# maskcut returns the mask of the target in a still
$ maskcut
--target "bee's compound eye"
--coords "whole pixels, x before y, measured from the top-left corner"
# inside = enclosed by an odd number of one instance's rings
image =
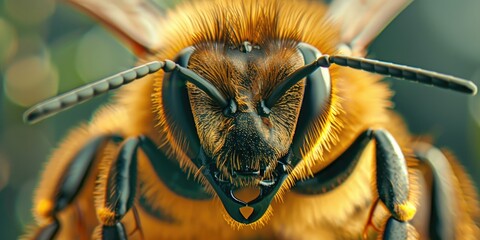
[[[233,116],[237,111],[237,105],[233,99],[230,99],[229,103],[228,104],[224,109],[223,111],[223,115],[227,117],[233,117]]]

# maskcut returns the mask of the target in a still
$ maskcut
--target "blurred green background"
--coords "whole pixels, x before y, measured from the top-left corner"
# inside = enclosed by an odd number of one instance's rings
[[[0,239],[16,239],[27,225],[33,223],[30,211],[33,190],[38,182],[42,167],[53,149],[68,130],[82,121],[87,121],[97,107],[108,100],[108,96],[101,97],[35,125],[27,125],[22,122],[22,114],[27,107],[44,99],[94,80],[125,70],[135,63],[135,58],[107,32],[86,16],[67,5],[51,0],[0,0],[0,214]],[[383,60],[406,64],[446,73],[480,82],[480,0],[423,0],[412,3],[377,39],[370,48],[370,56]],[[451,149],[466,167],[476,183],[480,186],[480,166],[479,155],[480,97],[470,97],[453,92],[399,81],[391,81],[392,88],[397,92],[394,98],[396,108],[405,118],[412,132],[419,134],[428,134],[434,137],[436,145]],[[173,6],[175,1],[158,1],[162,8]]]

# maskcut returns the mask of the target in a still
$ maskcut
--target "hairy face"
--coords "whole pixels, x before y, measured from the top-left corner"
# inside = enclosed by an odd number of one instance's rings
[[[222,175],[221,179],[243,186],[257,183],[262,180],[269,180],[279,159],[288,153],[295,129],[304,91],[304,81],[299,82],[287,91],[271,109],[271,113],[267,116],[262,116],[259,112],[260,101],[266,99],[277,86],[291,73],[303,65],[303,59],[296,49],[287,44],[273,44],[269,46],[252,46],[250,51],[245,50],[242,46],[230,46],[210,44],[197,47],[195,52],[191,57],[188,67],[217,87],[226,99],[233,100],[237,106],[237,110],[232,116],[224,116],[222,108],[201,90],[192,84],[187,84],[191,106],[198,135],[207,156],[215,162]]]

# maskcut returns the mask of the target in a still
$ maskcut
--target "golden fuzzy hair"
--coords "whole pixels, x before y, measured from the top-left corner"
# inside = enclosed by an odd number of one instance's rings
[[[326,9],[323,5],[312,2],[298,2],[294,4],[285,0],[268,1],[264,0],[260,1],[246,0],[248,1],[229,0],[230,1],[198,2],[188,2],[178,12],[174,11],[169,14],[164,29],[162,30],[163,44],[157,51],[156,57],[173,59],[180,50],[189,46],[195,46],[199,52],[203,50],[211,50],[223,45],[236,46],[245,41],[249,41],[254,45],[269,45],[277,43],[283,47],[293,47],[299,42],[307,42],[326,54],[334,54],[338,40],[338,33],[324,17]],[[196,169],[185,154],[185,149],[188,149],[188,141],[179,137],[174,126],[168,120],[162,101],[162,74],[158,74],[154,79],[154,90],[152,96],[153,109],[157,125],[157,129],[164,138],[158,140],[158,142],[170,142],[169,146],[163,146],[167,152],[179,159],[182,166],[188,166],[190,170]],[[336,97],[332,95],[331,107],[314,125],[317,130],[309,133],[304,153],[313,146],[317,139],[322,139],[325,148],[333,138],[337,122],[334,118],[338,111]],[[228,82],[217,85],[226,92],[234,92]],[[266,92],[271,91],[271,86],[277,85],[276,78],[267,78],[272,79],[272,83],[267,83]],[[335,125],[330,127],[329,122]]]
[[[375,147],[373,141],[366,147],[352,174],[333,191],[312,196],[287,191],[300,179],[304,179],[326,167],[348,148],[360,133],[368,129],[384,128],[392,134],[407,157],[410,190],[407,203],[398,206],[406,219],[411,218],[415,210],[419,193],[417,159],[412,158],[411,138],[402,120],[389,109],[391,92],[385,84],[379,82],[380,78],[364,72],[333,66],[329,68],[331,80],[331,95],[322,115],[311,124],[301,153],[303,159],[296,167],[288,169],[289,175],[263,216],[257,221],[248,225],[235,221],[222,206],[219,197],[204,201],[181,196],[169,187],[157,174],[150,159],[140,150],[138,156],[138,197],[145,198],[146,205],[172,219],[171,221],[155,218],[138,200],[122,221],[128,229],[148,232],[146,239],[192,238],[203,239],[211,238],[212,231],[218,239],[282,238],[291,239],[329,238],[358,239],[364,228],[369,208],[374,209],[372,223],[383,226],[389,214],[380,204],[378,210],[374,201],[378,198],[375,174]],[[153,54],[142,61],[172,59],[185,47],[194,46],[196,50],[191,58],[194,69],[210,81],[230,99],[235,99],[240,108],[249,107],[261,97],[268,96],[283,78],[299,67],[299,54],[293,51],[299,42],[309,43],[324,54],[334,55],[340,40],[337,27],[326,20],[326,7],[314,1],[260,0],[224,0],[193,2],[193,0],[170,12],[159,26],[160,47],[152,50]],[[35,215],[42,226],[54,221],[53,211],[57,190],[53,188],[63,181],[65,170],[74,156],[90,139],[107,134],[120,134],[123,138],[145,136],[151,138],[172,159],[178,160],[181,166],[202,182],[208,192],[215,196],[215,192],[187,155],[188,139],[181,138],[176,127],[170,122],[162,99],[163,73],[157,72],[121,89],[117,103],[102,108],[90,124],[81,126],[73,131],[52,157],[46,168],[35,198]],[[87,238],[86,234],[100,224],[112,225],[115,221],[114,212],[105,204],[108,173],[120,145],[107,142],[95,160],[97,167],[90,175],[74,203],[61,213],[59,219],[62,223],[60,238],[69,239],[76,237]],[[245,41],[266,49],[265,55],[269,56],[256,71],[264,81],[255,86],[247,79],[228,71],[235,68],[217,50],[237,47]],[[454,160],[450,160],[453,168],[460,209],[465,213],[458,216],[463,221],[456,229],[459,234],[478,235],[477,219],[480,211],[475,206],[478,200],[471,182]],[[291,99],[280,99],[278,104],[294,110],[272,110],[283,114],[264,121],[265,125],[282,125],[283,129],[277,142],[291,141],[299,111],[304,83],[300,82],[284,95]],[[213,155],[217,153],[225,140],[220,132],[214,132],[198,131],[202,146]],[[188,85],[190,100],[198,106],[191,111],[200,116],[199,106],[205,107],[204,111],[216,110],[201,104],[210,100],[194,86]],[[241,91],[262,92],[250,98],[243,96]],[[210,122],[200,123],[196,121],[197,130],[209,126]],[[295,120],[293,124],[282,124],[283,118]],[[228,130],[229,121],[220,125]],[[128,224],[129,217],[135,224],[135,228]],[[142,221],[136,219],[137,208]]]
[[[263,42],[274,36],[286,45],[298,42],[305,42],[319,49],[322,54],[335,55],[340,42],[338,29],[325,18],[326,8],[323,4],[307,1],[300,1],[293,3],[283,0],[270,1],[236,0],[229,1],[199,2],[187,2],[176,11],[169,12],[162,31],[162,45],[150,59],[174,59],[178,52],[189,46],[195,46],[201,51],[215,46],[212,41],[217,38],[220,44],[238,44],[245,40],[249,40],[254,44]],[[307,134],[305,143],[302,150],[303,160],[293,169],[275,197],[280,202],[284,193],[299,179],[303,179],[322,169],[337,158],[354,140],[360,132],[370,127],[381,127],[389,124],[391,114],[386,110],[391,104],[389,100],[391,94],[387,86],[379,82],[381,78],[365,72],[333,66],[329,68],[332,88],[329,104],[322,115],[315,121]],[[162,100],[163,73],[159,72],[137,86],[132,86],[130,92],[122,102],[137,114],[131,114],[132,121],[138,132],[143,132],[156,141],[160,148],[184,167],[206,186],[208,191],[214,192],[206,180],[187,155],[188,141],[179,137],[174,126],[168,120]],[[149,187],[149,197],[161,193],[156,178],[142,177]],[[232,91],[228,84],[219,84],[220,90],[226,92]],[[266,216],[258,221],[261,226],[266,220]],[[216,16],[230,16],[230,18],[216,19]],[[248,26],[257,26],[253,32]],[[139,114],[138,108],[147,109]],[[151,96],[150,100],[144,96]],[[151,131],[153,125],[155,132]],[[262,34],[263,29],[266,33]]]

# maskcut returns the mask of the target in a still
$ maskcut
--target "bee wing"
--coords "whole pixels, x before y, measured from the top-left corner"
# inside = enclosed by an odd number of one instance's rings
[[[342,42],[350,46],[353,56],[364,56],[366,53],[366,49],[370,43],[390,22],[395,17],[413,0],[334,0],[330,5],[328,13],[328,17],[341,28],[341,38]]]
[[[123,38],[127,43],[131,45],[132,49],[137,55],[141,55],[147,52],[158,48],[159,44],[159,29],[160,31],[159,21],[162,17],[160,10],[154,5],[145,0],[65,0],[68,2],[84,10],[93,16]]]

